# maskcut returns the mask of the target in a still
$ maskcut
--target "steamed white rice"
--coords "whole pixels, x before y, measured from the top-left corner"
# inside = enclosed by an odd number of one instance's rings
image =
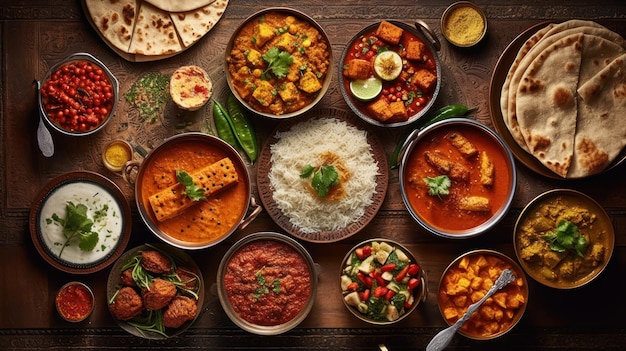
[[[358,220],[372,202],[372,198],[376,191],[376,178],[379,173],[379,166],[373,155],[371,147],[367,141],[367,133],[337,119],[329,118],[313,119],[297,124],[289,130],[277,134],[277,142],[271,146],[271,166],[269,177],[274,199],[278,207],[294,226],[304,233],[339,230]],[[316,167],[322,164],[322,156],[325,152],[337,155],[350,175],[349,179],[342,183],[346,195],[338,201],[324,201],[309,190],[311,179],[300,179],[300,172],[308,164]]]

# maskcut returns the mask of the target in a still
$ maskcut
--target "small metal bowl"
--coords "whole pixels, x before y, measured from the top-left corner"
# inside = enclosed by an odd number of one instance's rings
[[[65,284],[60,288],[56,296],[55,301],[56,310],[63,319],[69,322],[80,322],[88,318],[93,311],[95,305],[93,292],[90,287],[83,283],[77,281],[73,281]]]
[[[615,244],[615,236],[614,229],[611,219],[601,205],[590,197],[576,190],[564,189],[553,189],[540,194],[529,203],[522,211],[516,223],[513,235],[513,241],[516,255],[522,267],[531,278],[547,287],[566,290],[581,287],[588,284],[599,276],[603,272],[611,258]],[[589,245],[584,254],[584,259],[575,258],[573,253],[558,254],[552,251],[542,236],[555,231],[560,219],[569,219],[577,225],[580,234],[587,238]],[[559,257],[559,264],[553,267],[543,264],[544,260],[553,259]],[[568,267],[576,267],[575,274]],[[587,210],[591,215],[584,214]]]
[[[420,303],[425,301],[428,295],[427,280],[423,269],[411,251],[401,244],[393,240],[378,238],[366,240],[358,244],[349,250],[342,262],[340,269],[342,301],[348,310],[355,316],[361,320],[371,324],[381,326],[394,324],[406,318],[417,308]],[[376,319],[370,318],[358,308],[363,308],[368,305],[368,299],[363,299],[363,292],[369,290],[370,297],[374,296],[376,290],[369,287],[365,282],[359,281],[358,275],[359,267],[352,267],[353,263],[358,257],[359,249],[361,254],[368,256],[361,259],[359,258],[358,262],[367,262],[368,257],[372,257],[372,263],[366,265],[371,267],[376,266],[374,279],[368,275],[364,275],[366,280],[372,279],[372,284],[374,280],[379,288],[392,289],[388,287],[395,284],[395,287],[406,286],[410,295],[406,300],[411,306],[399,310],[399,316],[395,319]],[[413,264],[417,265],[418,272],[412,275],[406,271],[403,274],[407,273],[398,285],[396,279],[402,270],[397,273],[391,271],[391,279],[384,279],[383,276],[378,277],[378,274],[383,274],[382,267],[385,264],[380,264],[376,260],[374,251],[371,255],[366,255],[363,251],[364,247],[368,247],[372,248],[375,246],[380,249],[382,243],[386,243],[395,250],[399,250],[405,254],[409,260],[406,268]],[[352,280],[358,287],[356,291],[350,288],[344,289],[343,285],[348,284],[348,279]],[[411,288],[408,281],[412,279],[416,279],[417,286]],[[356,296],[358,296],[358,306],[355,306],[356,302]],[[381,278],[386,282],[383,286],[382,284]],[[356,282],[353,277],[357,275]],[[351,297],[346,297],[349,295],[354,295]]]
[[[413,219],[429,232],[442,237],[452,239],[464,239],[478,236],[494,227],[507,213],[511,205],[517,187],[516,168],[512,154],[500,136],[481,123],[465,118],[452,118],[433,124],[421,131],[416,130],[409,136],[402,152],[399,175],[402,197],[406,207]],[[441,145],[448,142],[443,139],[449,134],[455,131],[467,135],[469,140],[476,145],[479,152],[489,150],[488,156],[494,164],[495,180],[491,187],[479,188],[477,165],[480,161],[476,155],[471,161],[462,161],[472,166],[470,183],[452,180],[451,190],[456,187],[458,194],[447,197],[443,195],[439,198],[428,194],[428,188],[421,179],[443,175],[428,164],[423,155],[425,150],[436,153],[440,149],[445,152],[453,147]],[[468,211],[458,209],[460,197],[481,196],[488,191],[491,196],[489,211],[472,214]],[[452,216],[460,218],[453,226]],[[461,159],[457,151],[453,149],[456,159]]]
[[[482,9],[473,3],[468,1],[459,1],[450,5],[444,12],[441,19],[441,29],[444,36],[450,43],[458,47],[470,47],[476,45],[485,37],[487,30],[487,19]],[[473,25],[467,21],[475,21],[475,29],[469,28]],[[452,25],[456,26],[453,29]]]
[[[217,291],[220,303],[231,321],[244,330],[251,333],[261,335],[277,335],[291,330],[303,321],[308,315],[314,304],[317,292],[318,282],[318,268],[305,248],[295,240],[283,234],[272,232],[259,232],[248,235],[231,246],[221,260],[217,273]],[[277,324],[259,325],[248,320],[253,318],[244,319],[235,309],[231,299],[237,296],[228,295],[249,287],[242,282],[251,277],[256,281],[254,293],[260,295],[256,297],[262,299],[265,294],[276,294],[275,289],[281,289],[279,278],[265,281],[265,276],[261,272],[264,267],[255,267],[254,264],[263,264],[263,253],[254,257],[254,263],[238,266],[236,272],[230,272],[229,265],[234,256],[254,243],[262,245],[264,249],[271,245],[280,245],[288,247],[301,257],[305,264],[309,279],[309,294],[299,311],[295,311],[293,316],[290,320]],[[226,280],[227,275],[236,274],[241,282],[239,289],[233,289]],[[281,272],[294,281],[299,277],[293,276],[294,272]],[[257,309],[259,313],[270,313],[270,308]],[[273,270],[279,269],[278,265],[274,265]],[[253,270],[246,271],[244,267],[248,267]],[[276,254],[269,259],[276,259]],[[281,310],[280,314],[286,313],[285,310]],[[273,284],[279,280],[278,286]],[[250,305],[250,311],[255,310]],[[299,270],[295,273],[304,273]],[[283,248],[284,252],[290,251]],[[265,315],[267,321],[269,316]]]
[[[485,249],[478,249],[462,254],[451,262],[442,274],[437,291],[439,311],[448,325],[452,325],[467,309],[470,304],[476,302],[488,290],[504,268],[509,268],[517,278],[498,292],[508,295],[500,295],[494,294],[491,298],[491,302],[487,301],[480,308],[488,308],[492,312],[500,311],[504,314],[499,321],[493,320],[489,322],[485,319],[483,324],[479,323],[473,323],[474,319],[482,316],[480,309],[457,331],[463,336],[476,340],[490,340],[501,336],[513,329],[525,313],[529,295],[528,282],[523,270],[513,259],[497,251]],[[470,285],[458,284],[457,278],[465,273],[469,273],[465,278]],[[471,328],[486,327],[480,334]],[[454,295],[448,295],[448,287],[454,291]],[[513,312],[512,316],[507,318],[505,311]],[[505,301],[506,311],[500,304]],[[497,323],[492,325],[487,330],[488,323]],[[503,297],[511,300],[502,300]],[[466,297],[465,303],[461,304]],[[501,326],[502,322],[507,324]],[[475,273],[470,275],[470,271]],[[456,278],[451,277],[456,274]]]
[[[230,90],[243,106],[254,113],[267,118],[280,120],[299,116],[311,109],[323,98],[327,91],[333,78],[333,60],[332,47],[328,36],[324,30],[314,19],[302,12],[297,10],[285,7],[271,7],[258,11],[250,16],[241,23],[234,32],[229,41],[226,47],[225,52],[224,68],[227,82]],[[280,114],[276,114],[269,112],[264,112],[260,111],[250,104],[248,100],[240,95],[233,80],[233,76],[230,72],[229,66],[232,64],[229,61],[233,48],[238,40],[250,40],[249,36],[243,39],[239,37],[241,32],[248,24],[253,23],[262,22],[263,18],[271,13],[278,13],[286,16],[290,16],[306,22],[316,29],[325,42],[327,46],[329,64],[323,80],[321,89],[315,93],[315,98],[308,104],[297,110]]]
[[[113,172],[120,172],[128,161],[131,161],[133,157],[133,149],[131,145],[126,141],[121,139],[116,139],[107,143],[103,149],[102,154],[102,159],[103,163],[107,169]]]
[[[64,135],[73,136],[86,136],[97,132],[101,130],[108,124],[115,112],[118,104],[119,86],[118,80],[106,66],[106,65],[89,53],[76,53],[69,56],[63,60],[51,67],[41,82],[41,88],[38,94],[38,102],[40,113],[47,125],[56,131]],[[81,61],[87,61],[99,67],[104,73],[108,79],[111,85],[111,90],[113,95],[112,100],[112,104],[107,116],[103,121],[94,128],[86,131],[71,131],[64,128],[51,120],[45,108],[46,99],[43,95],[41,91],[46,83],[54,73],[62,67],[71,63]]]

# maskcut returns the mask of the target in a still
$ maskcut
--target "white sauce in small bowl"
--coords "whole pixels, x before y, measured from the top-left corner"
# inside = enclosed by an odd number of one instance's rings
[[[117,245],[123,230],[122,209],[113,195],[105,188],[97,184],[86,181],[80,181],[62,185],[52,192],[44,201],[39,214],[39,224],[42,241],[56,259],[75,264],[90,264],[105,258]],[[61,220],[66,218],[66,207],[69,200],[75,205],[83,204],[88,208],[87,217],[94,221],[92,231],[97,232],[100,239],[92,251],[84,251],[79,248],[79,239],[75,238],[63,249],[66,239],[63,233],[63,226],[51,219],[55,213]],[[105,216],[95,216],[96,211],[101,211],[108,206]]]

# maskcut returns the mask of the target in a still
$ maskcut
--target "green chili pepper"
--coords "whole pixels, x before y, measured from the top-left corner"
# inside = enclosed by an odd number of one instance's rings
[[[233,132],[238,142],[252,163],[256,160],[259,151],[255,132],[252,125],[244,113],[240,104],[234,95],[232,93],[228,96],[227,103],[227,112],[228,110],[227,118],[228,118]]]
[[[423,129],[430,125],[443,120],[454,117],[461,117],[466,115],[476,108],[468,108],[467,106],[459,104],[452,104],[443,107],[432,113],[430,113],[425,116],[416,124],[414,129]],[[391,170],[399,166],[398,158],[407,138],[412,131],[410,131],[397,144],[389,161]]]
[[[213,117],[218,137],[226,142],[232,146],[236,149],[239,149],[239,145],[228,120],[227,112],[225,108],[217,101],[213,99]]]

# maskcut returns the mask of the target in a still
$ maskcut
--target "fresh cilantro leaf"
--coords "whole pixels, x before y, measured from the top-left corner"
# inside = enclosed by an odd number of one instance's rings
[[[199,201],[205,198],[205,189],[200,188],[193,182],[193,178],[186,172],[181,170],[176,170],[176,175],[177,181],[185,187],[185,195],[194,201]]]
[[[586,238],[582,235],[580,233],[576,224],[566,220],[562,220],[558,223],[555,231],[545,234],[542,238],[548,242],[551,249],[556,252],[571,252],[580,257],[583,257],[588,245]]]
[[[262,73],[267,74],[270,70],[277,78],[284,78],[289,70],[289,66],[293,63],[293,58],[287,51],[282,51],[275,47],[273,47],[266,52],[262,57],[266,61],[268,65],[267,69]]]
[[[432,196],[438,196],[441,200],[441,195],[449,195],[449,189],[451,185],[450,179],[445,175],[441,175],[436,177],[425,177],[424,180],[429,189],[428,193]]]
[[[79,240],[78,245],[81,250],[86,251],[92,251],[98,243],[99,239],[98,233],[91,230],[94,224],[94,220],[90,219],[87,214],[88,208],[86,205],[80,203],[76,205],[69,200],[66,204],[66,214],[65,218],[61,218],[54,212],[50,218],[45,221],[49,223],[55,222],[63,227],[63,234],[66,239],[59,253],[60,258],[65,248],[70,246],[72,241],[76,238]],[[105,205],[102,209],[98,210],[98,220],[102,220],[106,218],[106,212],[109,207]]]
[[[307,165],[301,170],[300,177],[303,178],[308,178],[312,176],[311,185],[319,197],[325,197],[328,193],[331,188],[339,184],[339,175],[336,169],[333,165],[324,165],[316,169],[312,165]]]
[[[301,170],[300,177],[301,178],[309,178],[313,173],[315,169],[314,167],[309,164],[308,164]]]

